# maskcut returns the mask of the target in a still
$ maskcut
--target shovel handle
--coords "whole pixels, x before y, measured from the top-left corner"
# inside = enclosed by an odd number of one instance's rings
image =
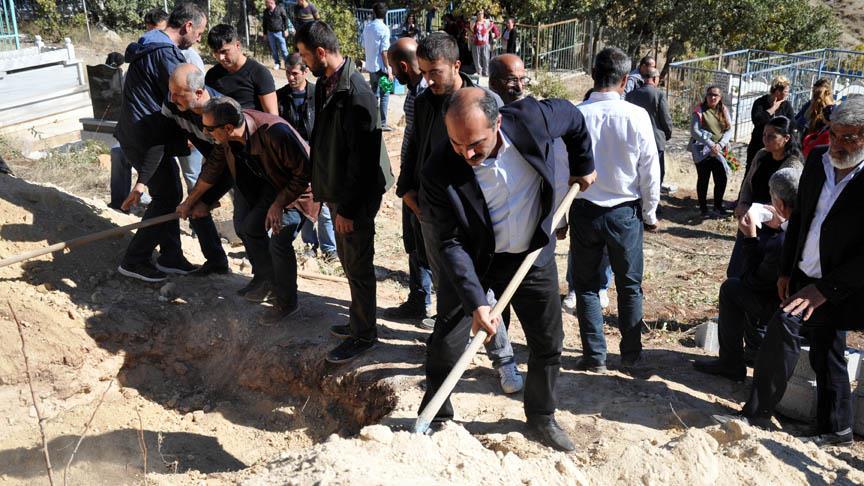
[[[469,364],[488,336],[486,330],[480,329],[471,341],[433,397],[419,415],[415,423],[415,433],[425,433],[446,399],[450,395]],[[543,248],[538,248],[527,255],[494,306],[490,314],[490,320],[500,315],[509,303],[519,286],[538,257]],[[573,184],[553,215],[552,222],[552,229],[556,228],[568,210],[579,191],[579,184]]]

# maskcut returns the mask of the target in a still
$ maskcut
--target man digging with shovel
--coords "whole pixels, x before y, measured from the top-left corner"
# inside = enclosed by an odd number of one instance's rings
[[[499,109],[493,97],[480,88],[465,88],[457,91],[445,101],[443,108],[449,141],[436,147],[422,173],[422,218],[430,220],[443,262],[444,277],[451,281],[463,305],[454,316],[437,320],[435,329],[427,342],[426,380],[428,386],[420,408],[429,404],[462,353],[471,331],[485,330],[491,337],[496,331],[499,317],[491,316],[487,290],[499,297],[525,258],[536,250],[543,249],[526,274],[513,295],[512,306],[522,324],[530,352],[524,396],[524,403],[529,429],[539,440],[558,450],[571,451],[576,447],[554,418],[556,406],[556,381],[559,373],[563,334],[557,272],[553,256],[555,240],[551,233],[555,163],[551,146],[555,138],[562,138],[568,150],[571,181],[585,190],[595,178],[590,138],[579,111],[568,101],[524,99]],[[435,423],[453,418],[453,409],[448,398],[434,416]],[[471,320],[462,318],[471,312]]]

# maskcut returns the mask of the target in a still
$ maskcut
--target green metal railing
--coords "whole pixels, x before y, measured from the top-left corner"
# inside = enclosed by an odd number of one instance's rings
[[[0,50],[6,50],[19,49],[20,45],[14,0],[0,0]]]

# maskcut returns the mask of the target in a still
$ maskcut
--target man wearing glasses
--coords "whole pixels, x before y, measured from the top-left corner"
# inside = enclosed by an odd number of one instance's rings
[[[298,309],[297,294],[297,264],[292,242],[306,218],[314,218],[317,213],[310,187],[311,169],[308,146],[296,131],[284,120],[276,116],[254,110],[242,109],[236,101],[228,97],[210,98],[203,108],[202,118],[203,128],[223,149],[211,152],[194,189],[177,210],[184,217],[198,202],[203,195],[220,181],[227,169],[233,177],[237,188],[250,205],[250,209],[241,222],[241,237],[255,271],[255,278],[264,280],[275,298],[272,308],[264,314],[265,322],[275,323],[294,314]]]
[[[809,360],[816,377],[817,415],[817,435],[801,439],[822,446],[848,446],[853,444],[852,417],[852,400],[846,358],[846,330],[864,329],[864,278],[864,226],[853,223],[860,220],[860,209],[864,203],[864,179],[861,175],[864,159],[864,97],[856,96],[847,98],[832,114],[829,145],[814,149],[808,158],[799,182],[798,203],[789,219],[777,283],[778,296],[782,302],[772,318],[755,363],[751,395],[738,415],[714,415],[715,420],[722,423],[733,419],[770,429],[775,407],[783,396],[800,354],[801,337],[806,337],[810,343]]]

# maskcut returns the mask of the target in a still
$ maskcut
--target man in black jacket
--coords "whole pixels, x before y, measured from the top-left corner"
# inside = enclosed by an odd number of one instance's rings
[[[781,255],[785,233],[785,223],[791,215],[795,203],[801,171],[791,168],[784,168],[773,174],[769,181],[772,203],[771,207],[758,204],[755,208],[767,208],[775,217],[765,224],[766,228],[757,234],[757,213],[753,208],[739,221],[739,230],[746,236],[742,242],[742,257],[745,262],[743,275],[729,278],[721,286],[719,296],[719,319],[718,324],[719,346],[719,359],[695,360],[693,367],[702,372],[726,377],[735,381],[743,382],[746,376],[746,366],[748,362],[752,364],[766,332],[766,325],[780,303],[776,289],[776,283],[779,275]]]
[[[379,209],[383,193],[391,186],[393,177],[387,152],[383,142],[375,97],[362,75],[355,69],[353,61],[340,53],[336,35],[326,23],[317,20],[303,25],[296,34],[297,49],[317,79],[315,101],[316,118],[311,137],[312,188],[316,200],[327,203],[335,217],[337,252],[350,286],[351,300],[348,324],[331,326],[331,333],[344,340],[325,358],[332,363],[347,362],[373,347],[377,339],[376,318],[376,281],[373,263],[374,251],[374,219]]]
[[[646,74],[643,85],[626,94],[625,100],[645,109],[651,118],[654,129],[655,142],[657,146],[660,165],[660,174],[661,188],[665,175],[665,161],[664,154],[666,141],[670,140],[672,135],[672,122],[665,93],[657,88],[660,76],[659,71],[655,68],[649,68]]]
[[[123,105],[115,134],[125,155],[138,173],[138,180],[121,207],[125,211],[139,203],[142,194],[148,189],[152,200],[143,218],[148,219],[174,212],[182,197],[182,188],[179,178],[179,169],[173,157],[189,153],[184,134],[166,120],[161,111],[163,101],[168,98],[168,80],[176,66],[186,62],[182,49],[187,49],[199,41],[207,22],[206,13],[193,3],[179,4],[172,12],[165,31],[152,30],[127,47],[126,60],[129,65],[123,90]],[[167,278],[166,273],[187,274],[197,269],[183,257],[181,246],[179,222],[177,220],[137,230],[117,271],[123,275],[149,282],[160,282]],[[157,245],[161,248],[155,267],[149,262]]]
[[[858,223],[864,202],[864,178],[861,174],[864,167],[864,97],[849,97],[832,115],[829,147],[812,151],[805,165],[800,182],[796,208],[789,221],[777,286],[782,308],[772,318],[755,365],[752,392],[739,416],[714,416],[719,421],[742,419],[758,425],[767,425],[794,369],[800,352],[800,336],[806,336],[811,346],[809,357],[817,382],[817,435],[807,439],[820,446],[852,444],[852,402],[845,353],[845,330],[864,328],[864,227]]]
[[[262,26],[268,42],[274,62],[274,69],[278,70],[280,67],[280,56],[285,59],[287,66],[288,52],[285,38],[292,26],[285,10],[281,2],[277,5],[276,0],[266,0],[265,7],[262,17]]]
[[[484,328],[491,336],[497,332],[499,318],[490,319],[491,307],[487,292],[500,296],[526,255],[538,248],[542,251],[517,290],[511,303],[522,324],[531,351],[525,388],[525,410],[529,426],[545,443],[560,450],[570,451],[576,448],[554,419],[556,406],[555,385],[560,367],[563,333],[551,221],[554,208],[554,157],[549,157],[554,139],[561,137],[568,148],[570,173],[583,189],[593,182],[594,175],[591,142],[580,112],[569,101],[524,99],[499,109],[493,96],[479,88],[465,88],[454,93],[444,104],[445,122],[450,143],[439,143],[423,170],[421,200],[422,218],[430,222],[432,238],[440,254],[446,279],[452,284],[462,304],[460,312],[445,322],[439,320],[427,344],[426,378],[427,388],[421,408],[431,399],[463,351],[470,332]],[[449,398],[435,418],[439,421],[452,418],[453,411]],[[472,315],[472,320],[462,320],[463,313]]]
[[[276,91],[279,116],[289,122],[301,135],[308,142],[312,133],[315,117],[315,85],[307,81],[308,69],[299,53],[293,53],[286,59],[286,72],[287,84]]]

